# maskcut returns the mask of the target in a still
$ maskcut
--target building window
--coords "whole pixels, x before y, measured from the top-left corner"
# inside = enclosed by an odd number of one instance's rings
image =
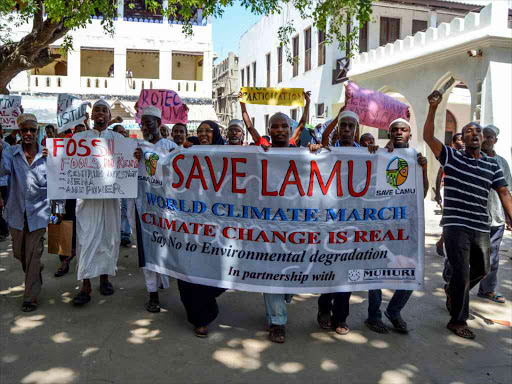
[[[256,63],[255,61],[252,65],[253,69],[253,86],[256,87]]]
[[[297,121],[297,109],[293,109],[292,111],[291,109],[291,119],[295,121]]]
[[[380,46],[383,46],[389,43],[393,43],[400,38],[400,19],[394,18],[380,17]]]
[[[389,133],[388,131],[383,129],[379,129],[378,132],[378,139],[388,139],[388,133]]]
[[[299,36],[296,36],[293,40],[293,77],[294,77],[298,76],[299,70]]]
[[[307,28],[304,33],[305,49],[305,72],[311,70],[311,28]]]
[[[412,25],[412,33],[413,35],[421,31],[426,31],[428,28],[428,23],[427,21],[419,20],[413,20]]]
[[[324,65],[326,61],[326,56],[325,37],[325,31],[321,30],[318,30],[318,66]]]
[[[265,124],[265,131],[268,136],[269,130],[269,116],[267,113],[265,116],[264,114]]]
[[[368,23],[366,23],[360,28],[359,33],[359,52],[361,53],[368,52]]]
[[[322,104],[317,104],[316,116],[323,116],[325,111],[324,104],[325,103],[320,103]]]
[[[270,87],[271,79],[271,55],[269,52],[266,56],[266,86],[269,87]]]
[[[278,69],[278,83],[282,82],[282,73],[283,55],[283,49],[282,47],[278,47],[277,50]]]
[[[243,88],[245,85],[244,70],[245,69],[241,69],[241,82]]]
[[[246,74],[247,86],[250,87],[250,66],[247,66],[246,69]]]

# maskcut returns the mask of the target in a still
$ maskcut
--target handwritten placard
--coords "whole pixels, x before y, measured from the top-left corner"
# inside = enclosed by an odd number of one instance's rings
[[[242,95],[240,102],[249,104],[270,105],[291,106],[300,107],[304,106],[304,92],[303,88],[270,88],[248,87],[242,87],[241,90]]]
[[[91,106],[89,102],[85,102],[75,97],[68,94],[59,94],[57,102],[57,132],[60,133],[72,128],[84,121],[86,117],[87,106]]]
[[[4,129],[18,129],[16,121],[17,117],[21,114],[20,110],[21,102],[21,96],[0,95],[0,123]]]
[[[133,156],[138,143],[134,139],[88,139],[58,138],[46,140],[49,154],[47,162],[48,178],[48,198],[53,199],[98,199],[121,198],[137,198],[138,161]]]
[[[360,124],[381,129],[388,130],[390,123],[398,118],[409,120],[408,114],[409,106],[391,97],[380,92],[361,88],[356,84],[352,82],[348,82],[345,90],[346,98],[346,109],[354,112],[359,115]]]
[[[162,111],[162,124],[174,124],[179,123],[186,124],[188,120],[188,113],[186,107],[177,93],[171,90],[155,89],[151,89],[147,90],[145,89],[141,91],[137,104],[137,108],[136,121],[140,124],[142,109],[147,106],[154,106]]]

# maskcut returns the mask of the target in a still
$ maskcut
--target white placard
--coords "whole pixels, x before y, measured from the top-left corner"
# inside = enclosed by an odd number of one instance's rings
[[[72,128],[81,123],[83,123],[86,117],[87,107],[91,103],[85,102],[73,96],[66,94],[61,94],[58,96],[57,107],[57,132],[60,133]]]
[[[0,95],[0,123],[3,129],[18,129],[16,121],[17,117],[21,114],[20,110],[21,102],[21,96]]]

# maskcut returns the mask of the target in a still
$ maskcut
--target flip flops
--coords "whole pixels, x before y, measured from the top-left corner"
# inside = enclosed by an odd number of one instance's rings
[[[384,323],[381,320],[377,321],[372,321],[367,319],[365,322],[364,322],[367,327],[373,331],[381,334],[385,334],[388,333],[388,330]]]
[[[469,329],[468,329],[466,325],[460,325],[448,323],[447,325],[447,329],[454,333],[456,335],[462,338],[471,340],[475,338],[475,334]]]
[[[490,293],[484,294],[478,293],[478,297],[484,298],[497,303],[504,304],[506,301],[503,296],[503,295],[497,292],[492,292]]]

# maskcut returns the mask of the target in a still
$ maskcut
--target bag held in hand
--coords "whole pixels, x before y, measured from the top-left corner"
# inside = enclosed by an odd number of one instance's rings
[[[72,247],[73,225],[73,220],[64,220],[59,224],[48,224],[48,253],[72,257]]]

